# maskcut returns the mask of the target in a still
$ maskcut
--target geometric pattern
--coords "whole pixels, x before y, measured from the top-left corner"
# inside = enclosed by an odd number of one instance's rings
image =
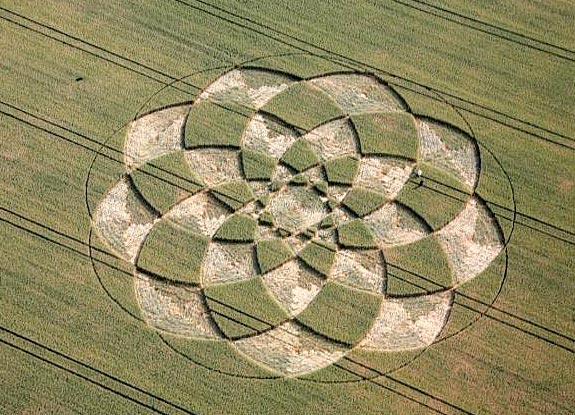
[[[491,211],[475,191],[479,178],[480,155],[475,141],[462,131],[448,125],[412,114],[400,96],[375,76],[354,73],[331,75],[302,80],[274,71],[244,68],[227,72],[204,90],[196,101],[155,111],[133,121],[127,130],[124,149],[126,175],[101,199],[92,224],[101,240],[119,257],[135,265],[135,290],[145,321],[155,329],[190,338],[229,342],[241,355],[282,376],[299,376],[330,365],[353,350],[392,352],[425,348],[435,341],[449,317],[454,289],[480,275],[503,250],[502,232]],[[439,254],[449,267],[434,292],[405,296],[389,291],[388,264],[409,269],[411,261],[432,264]],[[445,207],[431,197],[424,181],[437,181],[458,189],[458,200]],[[233,112],[234,121],[214,116],[199,126],[191,113],[208,103],[220,113]],[[307,108],[301,90],[313,92],[314,105],[330,107],[328,120],[318,108]],[[365,327],[352,335],[337,327],[338,318],[350,326]],[[418,255],[392,256],[403,246]],[[297,124],[299,114],[305,114],[306,129]],[[201,142],[190,136],[201,127],[201,137]],[[230,126],[242,125],[235,136]],[[297,86],[298,94],[289,94]]]

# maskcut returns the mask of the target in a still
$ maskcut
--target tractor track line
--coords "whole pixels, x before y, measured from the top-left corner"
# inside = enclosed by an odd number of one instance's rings
[[[28,126],[45,132],[48,134],[80,147],[112,161],[123,164],[123,160],[119,160],[105,153],[74,140],[45,127],[40,126],[8,112],[0,110],[0,114],[7,116]],[[86,140],[89,142],[100,146],[119,155],[123,155],[123,152],[85,135],[60,125],[0,100],[0,103],[14,110],[22,113],[29,117],[33,118]],[[543,225],[565,233],[571,235],[575,236],[575,233],[544,221],[527,214],[517,212],[518,215],[527,218]],[[575,242],[561,237],[529,225],[525,223],[517,221],[516,223],[543,234],[574,246]],[[145,170],[141,170],[143,174],[170,185],[185,190],[187,190],[178,184]],[[196,184],[181,176],[176,173],[170,171],[156,166],[152,163],[147,163],[153,168],[169,176],[171,175],[190,184]],[[446,197],[452,198],[458,201],[464,201],[452,195],[435,188],[424,185],[427,188]],[[494,205],[509,212],[513,212],[513,210],[504,206],[485,200],[486,203]],[[462,190],[455,189],[448,185],[429,179],[430,181],[454,190],[463,194]],[[512,219],[499,213],[493,213],[507,221]]]
[[[397,75],[385,70],[326,49],[284,33],[265,25],[260,24],[249,19],[230,12],[224,11],[238,18],[243,19],[277,33],[312,47],[337,58],[332,60],[340,65],[356,71],[359,66],[385,75],[396,80],[437,92],[468,105],[475,106],[479,108],[509,119],[516,123],[523,124],[571,142],[575,142],[575,138],[551,130],[528,121],[522,120],[502,112],[460,97],[451,93],[442,91],[425,85],[419,82]],[[323,59],[330,60],[323,56],[263,32],[224,17],[181,0],[173,0],[186,6],[208,14],[213,17],[221,19],[229,23],[272,39],[295,49]],[[575,151],[573,146],[549,138],[524,128],[515,126],[511,123],[499,120],[458,104],[450,102],[451,105],[478,116],[541,140],[549,142]],[[148,68],[147,66],[91,43],[52,27],[4,8],[0,8],[4,12],[9,13],[64,36],[86,44],[131,63]],[[28,29],[62,43],[68,43],[57,38],[50,36],[39,30],[31,28],[13,20],[0,16],[2,18],[24,28]],[[175,77],[150,67],[149,69],[162,74],[169,79],[175,80]],[[414,89],[410,90],[415,93],[437,101],[437,99]],[[134,69],[110,60],[109,58],[101,57],[112,63],[117,64],[128,70],[134,71]],[[161,83],[167,84],[158,79],[136,71],[142,75]],[[96,53],[85,50],[84,51],[96,57],[100,57]],[[70,44],[69,46],[82,50],[84,49]],[[390,82],[405,88],[403,84]],[[194,89],[199,87],[190,84]],[[341,62],[342,58],[347,64]],[[189,94],[189,91],[181,91]],[[220,9],[219,7],[211,6]]]
[[[0,326],[0,331],[25,343],[27,347],[21,347],[12,342],[0,338],[0,342],[4,344],[69,373],[106,390],[120,396],[155,412],[164,415],[168,415],[171,413],[162,411],[138,399],[132,397],[90,377],[70,368],[56,362],[54,357],[62,359],[69,364],[73,364],[88,370],[92,375],[101,376],[114,383],[127,388],[150,399],[160,402],[175,410],[190,415],[198,415],[192,412],[178,404],[173,403],[158,395],[152,393],[99,369],[39,342],[16,332],[4,326]],[[51,355],[51,358],[44,357],[30,350],[33,347],[38,348]]]
[[[54,244],[81,256],[87,259],[91,258],[90,254],[66,244],[20,224],[12,220],[0,217],[0,221],[41,239],[46,242]],[[0,206],[0,210],[51,233],[58,235],[84,247],[89,248],[90,244],[40,223],[25,216]],[[555,335],[575,343],[573,338],[537,323],[535,323],[525,318],[496,308],[495,310],[511,317],[527,323]],[[562,348],[572,353],[575,353],[575,349],[571,349],[534,333],[513,325],[512,324],[494,317],[492,318],[505,324],[510,327]],[[427,277],[399,267],[388,262],[389,266],[411,274],[429,283],[435,284],[439,288],[443,287]],[[133,274],[127,270],[119,268],[114,265],[102,260],[92,257],[93,260],[120,272],[128,277],[132,278]],[[473,297],[457,292],[455,292],[463,297],[477,303],[491,308],[491,305]],[[255,316],[250,315],[238,309],[231,307],[237,312],[253,319],[269,325],[270,323]],[[455,302],[453,303],[469,309],[474,312],[484,313],[465,304]],[[93,247],[91,248],[108,256],[115,258],[114,254]],[[411,281],[405,280],[404,281],[419,288],[424,288]]]

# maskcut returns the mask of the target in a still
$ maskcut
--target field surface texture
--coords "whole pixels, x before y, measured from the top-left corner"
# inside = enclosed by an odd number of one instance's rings
[[[113,1],[0,0],[0,414],[159,414],[168,415],[253,414],[572,414],[575,407],[575,60],[575,7],[567,0],[534,1],[393,0],[376,2],[145,0]]]

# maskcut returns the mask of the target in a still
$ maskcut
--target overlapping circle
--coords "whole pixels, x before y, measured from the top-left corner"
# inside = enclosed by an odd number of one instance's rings
[[[126,175],[106,193],[94,214],[93,225],[101,240],[121,258],[134,265],[136,293],[143,317],[151,327],[180,336],[229,342],[240,353],[280,376],[300,376],[332,364],[353,350],[395,352],[425,348],[435,341],[449,317],[455,289],[481,274],[495,259],[504,247],[502,232],[492,212],[475,192],[479,178],[480,154],[476,142],[461,130],[431,119],[414,115],[400,96],[376,76],[349,72],[304,79],[261,68],[240,68],[229,71],[206,88],[195,102],[175,105],[149,113],[131,123],[126,134],[124,151]],[[419,286],[403,275],[415,269],[429,270],[425,278],[432,288]]]

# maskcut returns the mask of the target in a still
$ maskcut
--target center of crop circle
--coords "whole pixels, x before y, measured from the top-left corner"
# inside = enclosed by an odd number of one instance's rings
[[[284,229],[293,234],[297,234],[316,224],[321,221],[326,212],[324,206],[323,202],[318,194],[310,188],[302,186],[291,186],[289,184],[273,195],[266,211],[272,215],[278,228]]]

